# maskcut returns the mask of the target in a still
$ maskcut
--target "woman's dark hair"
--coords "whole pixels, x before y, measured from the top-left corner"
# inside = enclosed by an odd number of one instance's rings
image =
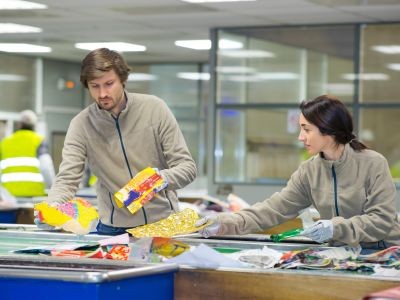
[[[301,102],[300,107],[301,112],[306,120],[318,127],[321,133],[322,134],[332,136],[337,144],[345,144],[349,143],[352,148],[356,151],[360,151],[368,147],[359,141],[353,131],[353,121],[350,113],[344,104],[336,98],[328,95],[323,95],[311,100]]]

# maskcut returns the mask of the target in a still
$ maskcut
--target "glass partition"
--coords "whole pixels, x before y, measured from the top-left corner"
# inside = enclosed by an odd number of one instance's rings
[[[1,89],[0,111],[18,112],[25,109],[35,109],[36,94],[35,89],[36,72],[35,59],[21,56],[12,55],[5,53],[0,53],[0,91]]]
[[[391,170],[392,176],[396,181],[400,181],[400,133],[398,129],[400,128],[400,95],[398,87],[400,80],[400,24],[382,24],[376,25],[372,24],[362,26],[360,57],[361,62],[360,65],[361,73],[359,74],[360,86],[360,128],[359,135],[370,147],[383,154],[387,159]]]
[[[347,104],[352,104],[356,90],[355,81],[346,79],[346,74],[353,74],[356,66],[354,58],[356,27],[351,25],[341,26],[318,26],[306,27],[225,29],[217,31],[217,41],[230,40],[236,42],[236,49],[225,49],[221,44],[215,54],[215,115],[214,178],[216,183],[239,183],[282,182],[286,181],[304,158],[304,152],[297,140],[298,130],[298,105],[303,100],[313,98],[322,94],[334,94]]]
[[[397,106],[400,102],[400,94],[398,89],[398,85],[400,81],[400,24],[381,24],[379,25],[367,25],[363,26],[361,44],[361,62],[360,87],[360,101],[364,103],[396,103]]]
[[[276,181],[281,182],[289,177],[304,158],[303,149],[297,139],[298,135],[298,109],[219,109],[217,115],[215,158],[217,182],[248,182],[255,183]]]

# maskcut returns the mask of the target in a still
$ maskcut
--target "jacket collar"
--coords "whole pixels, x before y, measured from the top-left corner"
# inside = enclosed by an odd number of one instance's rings
[[[321,162],[322,166],[323,165],[330,169],[331,169],[333,165],[337,171],[338,171],[345,167],[346,163],[350,160],[354,153],[354,151],[349,144],[346,144],[344,148],[343,152],[341,156],[338,161],[329,160],[325,159],[322,155],[320,152],[317,159]]]

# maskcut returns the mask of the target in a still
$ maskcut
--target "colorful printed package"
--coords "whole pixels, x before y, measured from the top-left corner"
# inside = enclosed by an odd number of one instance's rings
[[[34,208],[37,211],[39,220],[43,223],[56,227],[60,227],[66,231],[72,232],[76,234],[86,234],[95,229],[99,219],[98,211],[86,200],[81,198],[76,198],[54,206],[49,205],[47,202],[42,202],[35,205]]]
[[[122,245],[116,244],[114,245],[109,245],[101,247],[100,244],[97,248],[89,250],[71,249],[54,249],[49,252],[51,256],[63,257],[78,258],[94,258],[101,259],[124,260],[128,260],[131,249],[128,245]]]
[[[114,245],[110,246],[106,246],[107,250],[108,249],[106,254],[105,257],[106,259],[121,260],[128,260],[131,249],[130,248],[128,245]]]
[[[212,220],[206,223],[199,227],[195,226],[196,221],[199,220],[199,216],[195,211],[189,208],[187,208],[182,211],[172,214],[168,217],[159,221],[149,224],[140,226],[125,230],[135,237],[139,238],[144,237],[172,237],[176,235],[189,234],[198,231],[203,228],[211,224]]]
[[[78,258],[84,257],[85,258],[96,258],[103,259],[105,254],[104,254],[101,248],[102,247],[100,247],[93,251],[77,250],[51,250],[50,255],[51,253],[51,256],[63,257]]]
[[[183,242],[169,238],[159,237],[153,237],[152,250],[153,252],[163,256],[167,258],[171,258],[181,254],[186,251],[190,250],[190,245],[187,244]]]
[[[164,184],[163,178],[152,168],[148,167],[141,171],[133,178],[122,188],[114,194],[114,199],[116,202],[118,207],[127,207],[129,211],[133,214],[139,210],[142,206],[151,200]]]

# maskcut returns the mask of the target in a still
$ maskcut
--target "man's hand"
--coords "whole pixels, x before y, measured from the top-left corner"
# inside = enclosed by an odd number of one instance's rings
[[[221,228],[221,223],[220,223],[215,215],[211,215],[213,216],[207,216],[198,220],[195,224],[196,227],[199,227],[209,222],[211,223],[207,226],[199,230],[199,232],[203,237],[207,238],[211,236],[214,236],[218,234]]]
[[[166,177],[161,174],[158,168],[153,168],[154,171],[161,177],[162,177],[163,181],[163,184],[155,189],[154,190],[155,193],[157,193],[162,190],[166,188],[167,188],[168,184],[168,181]]]
[[[319,243],[321,243],[325,242],[329,240],[333,237],[333,225],[331,220],[321,220],[314,223],[314,224],[307,228],[303,231],[302,235],[307,237]]]
[[[39,211],[35,210],[34,211],[34,222],[35,224],[39,229],[49,231],[56,230],[56,228],[55,227],[45,223],[40,220],[39,215]]]

